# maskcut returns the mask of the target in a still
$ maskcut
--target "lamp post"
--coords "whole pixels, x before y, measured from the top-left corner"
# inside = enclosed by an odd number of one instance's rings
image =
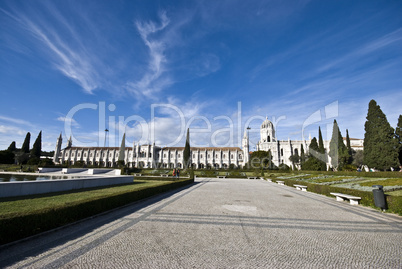
[[[106,145],[106,141],[107,133],[110,131],[107,129],[105,129],[105,135],[104,148]]]

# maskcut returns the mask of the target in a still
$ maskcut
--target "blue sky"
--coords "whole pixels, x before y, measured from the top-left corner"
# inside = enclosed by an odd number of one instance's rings
[[[323,129],[324,139],[331,139],[332,123],[336,118],[344,136],[347,128],[351,137],[363,138],[365,118],[369,101],[375,99],[394,128],[402,111],[402,1],[189,1],[13,1],[1,0],[0,5],[0,85],[2,100],[0,115],[0,149],[6,149],[14,140],[20,148],[27,132],[31,132],[31,146],[41,129],[43,150],[53,150],[58,136],[62,132],[64,145],[70,134],[76,146],[118,146],[125,131],[127,144],[154,142],[161,146],[184,146],[185,128],[191,128],[191,146],[239,146],[246,126],[250,126],[250,140],[253,145],[259,138],[259,127],[266,116],[276,125],[277,138],[281,140],[307,138],[309,134],[317,136],[318,125]],[[105,127],[109,130],[105,139]]]

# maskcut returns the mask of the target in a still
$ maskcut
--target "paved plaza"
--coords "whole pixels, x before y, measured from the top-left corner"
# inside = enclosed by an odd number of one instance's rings
[[[198,178],[195,185],[148,199],[131,205],[0,249],[0,268],[7,268],[402,268],[402,217],[383,213],[367,207],[351,205],[345,202],[338,202],[331,198],[260,180],[202,178]]]

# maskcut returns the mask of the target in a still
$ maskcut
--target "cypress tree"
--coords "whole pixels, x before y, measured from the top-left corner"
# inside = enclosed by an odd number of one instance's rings
[[[309,155],[312,156],[311,151],[314,150],[312,151],[317,151],[318,153],[319,147],[319,146],[317,142],[317,139],[314,137],[313,137],[309,146],[309,151],[310,151]]]
[[[398,122],[397,126],[395,130],[395,136],[397,140],[398,147],[397,148],[398,153],[398,157],[400,165],[402,165],[402,115],[399,115]]]
[[[21,148],[21,153],[29,153],[30,139],[30,133],[29,131],[26,135],[25,139]]]
[[[346,145],[348,152],[349,155],[348,162],[346,163],[351,164],[353,160],[352,158],[352,154],[353,154],[351,146],[350,139],[348,131],[348,129],[346,129]]]
[[[41,140],[42,132],[41,130],[38,136],[33,145],[33,148],[31,150],[31,157],[35,157],[40,158],[41,154]]]
[[[16,151],[16,143],[17,142],[13,141],[8,148],[7,151],[13,152]]]
[[[184,167],[187,168],[189,167],[190,157],[191,152],[190,151],[190,143],[189,138],[190,140],[189,133],[189,129],[188,127],[187,132],[186,141],[184,150],[183,155],[183,157]]]
[[[322,171],[323,167],[322,165],[322,161],[321,161],[314,156],[315,155],[314,152],[318,152],[319,148],[319,146],[317,142],[317,139],[314,137],[311,141],[309,147],[309,156],[307,160],[307,161],[304,162],[302,166],[302,170],[318,171]]]
[[[330,143],[330,148],[329,155],[331,158],[331,163],[332,167],[336,169],[341,169],[346,163],[347,165],[348,157],[349,157],[347,149],[343,141],[343,139],[337,123],[334,119],[332,137]]]
[[[324,159],[322,159],[320,160],[321,166],[322,166],[321,171],[326,171],[326,163],[327,159],[325,153],[326,153],[325,150],[322,135],[321,130],[319,125],[319,137],[318,152],[321,153]]]
[[[300,162],[301,166],[302,165],[304,164],[306,159],[303,145],[302,143],[301,147]]]
[[[321,153],[325,153],[325,149],[324,147],[322,135],[320,127],[319,128],[319,138],[318,151]]]
[[[397,141],[394,130],[390,125],[385,115],[375,100],[371,100],[369,104],[365,125],[364,146],[364,163],[370,167],[382,170],[386,170],[390,168],[399,166],[398,154],[397,147],[398,149]]]

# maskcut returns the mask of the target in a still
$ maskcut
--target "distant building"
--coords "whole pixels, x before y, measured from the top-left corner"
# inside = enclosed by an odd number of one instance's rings
[[[132,147],[125,147],[122,142],[123,148],[115,147],[73,147],[71,137],[67,143],[67,147],[62,149],[62,137],[61,134],[57,140],[55,152],[53,160],[56,164],[68,163],[73,164],[80,162],[90,165],[105,167],[113,167],[117,165],[118,160],[121,160],[130,167],[151,168],[184,168],[183,159],[184,147],[160,147],[153,144],[138,145],[134,143]],[[236,147],[191,147],[190,152],[190,159],[191,165],[194,169],[213,168],[236,168],[245,166],[249,161],[249,138],[246,131],[242,140],[242,148]],[[293,154],[301,155],[301,144],[307,156],[311,138],[304,140],[277,140],[275,133],[275,129],[272,122],[267,119],[262,124],[260,130],[260,140],[256,145],[256,150],[271,151],[273,164],[277,166],[281,164],[292,165],[289,159]],[[363,139],[350,138],[352,150],[363,150]],[[330,141],[324,141],[324,146],[328,152]],[[329,155],[327,166],[331,163]],[[124,154],[124,156],[119,158],[119,154]],[[346,144],[346,137],[343,142]]]
[[[128,167],[154,168],[184,168],[183,159],[184,147],[166,147],[162,148],[153,144],[142,145],[134,144],[133,147],[124,147],[124,157],[120,157]],[[119,147],[73,147],[71,138],[68,140],[67,147],[62,149],[62,138],[61,133],[56,144],[56,148],[53,161],[57,164],[68,163],[73,164],[80,162],[90,165],[105,167],[115,167],[119,159],[119,155],[121,151]],[[242,167],[248,159],[248,150],[246,155],[240,147],[191,147],[190,154],[191,166],[196,169],[209,168],[217,168]]]

